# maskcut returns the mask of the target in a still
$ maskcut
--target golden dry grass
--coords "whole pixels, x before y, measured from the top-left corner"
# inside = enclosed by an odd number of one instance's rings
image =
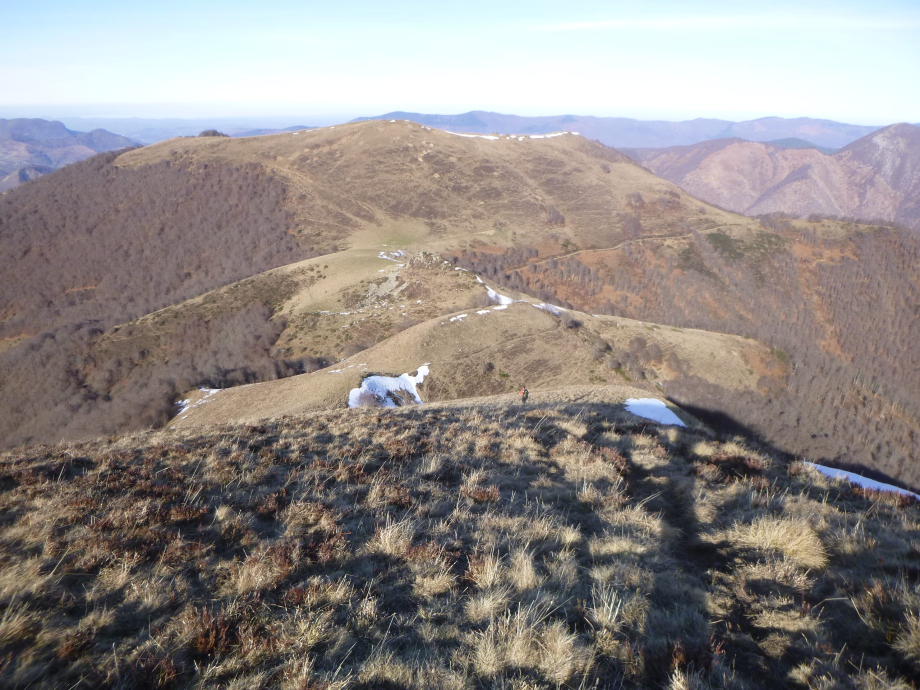
[[[821,569],[827,564],[827,557],[825,548],[814,529],[808,523],[764,517],[747,524],[739,525],[731,534],[731,538],[738,546],[756,549],[766,552],[778,552],[798,565],[811,569]]]
[[[916,505],[875,500],[818,476],[773,451],[697,428],[676,430],[644,425],[608,402],[559,400],[555,405],[512,406],[470,401],[416,409],[322,413],[252,426],[223,426],[196,432],[159,433],[13,452],[0,456],[0,660],[2,687],[315,688],[615,688],[902,687],[917,674],[920,600],[920,512]]]

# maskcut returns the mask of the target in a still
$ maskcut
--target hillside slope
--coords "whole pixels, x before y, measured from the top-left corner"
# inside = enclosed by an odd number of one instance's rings
[[[0,495],[3,580],[0,590],[0,684],[10,688],[108,687],[203,688],[608,688],[883,688],[907,690],[920,669],[917,579],[920,508],[910,497],[866,491],[822,476],[792,458],[739,437],[720,437],[702,426],[662,427],[629,414],[616,397],[547,395],[526,406],[504,399],[443,403],[408,409],[328,412],[252,425],[226,425],[0,453]]]
[[[624,387],[628,380],[631,392],[621,397],[639,396],[642,388],[658,396],[673,380],[691,377],[740,392],[757,391],[765,374],[779,384],[789,372],[765,346],[736,336],[661,327],[618,318],[559,311],[560,316],[531,302],[489,305],[487,299],[464,311],[448,312],[392,335],[364,350],[319,371],[265,383],[192,394],[189,407],[168,423],[174,428],[229,421],[254,421],[317,410],[346,407],[350,391],[360,387],[365,376],[412,374],[425,365],[428,371],[417,388],[426,403],[517,391],[526,386],[533,394],[573,386]],[[390,302],[403,313],[421,315],[421,311],[446,302],[434,293],[434,281],[426,280],[427,292],[424,306],[394,294],[385,294],[369,301],[353,303],[349,314],[314,316],[307,338],[325,337],[325,329],[368,329]],[[300,336],[295,311],[284,309],[290,326],[279,338],[277,346],[293,347]],[[465,290],[486,298],[484,287],[448,268],[452,282],[469,282]],[[418,279],[420,258],[408,261],[401,284]]]
[[[736,216],[690,199],[681,200],[677,187],[653,175],[616,151],[569,132],[527,136],[455,135],[403,120],[369,122],[256,138],[176,139],[120,155],[115,166],[123,170],[169,161],[175,165],[224,164],[258,164],[288,185],[300,233],[331,233],[341,245],[354,248],[385,243],[389,234],[427,243],[429,247],[453,246],[483,235],[512,245],[514,235],[525,234],[530,243],[561,244],[565,239],[580,246],[606,246],[626,232],[635,194],[663,202],[659,213],[648,212],[649,231],[673,229],[684,220],[705,214],[708,225],[744,222]]]
[[[778,212],[804,217],[810,214],[846,216],[897,222],[920,230],[920,126],[901,124],[884,128],[848,145],[830,156],[815,149],[791,149],[771,144],[727,139],[683,147],[631,150],[626,153],[658,175],[674,182],[693,195],[728,209],[752,215]]]
[[[920,350],[916,346],[920,325],[920,236],[914,231],[834,221],[808,222],[765,218],[762,226],[731,226],[654,241],[650,238],[624,242],[605,249],[585,249],[545,259],[524,247],[504,251],[485,246],[455,253],[457,264],[510,289],[522,290],[541,299],[588,312],[613,314],[672,326],[698,328],[758,338],[790,363],[793,372],[782,387],[767,386],[762,395],[738,395],[730,389],[697,384],[669,386],[669,397],[716,423],[758,434],[790,452],[876,470],[917,487],[920,483],[915,440],[920,432],[920,401],[912,374],[920,368]],[[636,210],[641,225],[643,209]]]

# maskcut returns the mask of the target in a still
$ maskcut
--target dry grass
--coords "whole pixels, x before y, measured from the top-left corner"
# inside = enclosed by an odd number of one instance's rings
[[[87,444],[36,448],[0,455],[0,686],[14,688],[96,687],[337,689],[356,688],[601,688],[905,687],[920,669],[920,512],[916,505],[877,499],[801,471],[781,455],[699,430],[660,430],[627,422],[614,406],[584,404],[570,408],[443,407],[382,412],[327,413],[256,426],[227,426],[195,434],[148,434]]]
[[[766,552],[778,552],[797,564],[810,569],[820,569],[826,565],[828,558],[823,544],[813,528],[806,523],[763,517],[749,523],[739,525],[730,535],[737,546],[756,549]]]

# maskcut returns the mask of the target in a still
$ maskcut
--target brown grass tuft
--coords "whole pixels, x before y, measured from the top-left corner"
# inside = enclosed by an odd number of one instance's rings
[[[825,548],[814,529],[807,523],[764,517],[757,519],[749,524],[739,524],[732,530],[731,537],[736,544],[744,548],[751,548],[769,552],[777,552],[803,567],[810,569],[821,569],[829,562]]]

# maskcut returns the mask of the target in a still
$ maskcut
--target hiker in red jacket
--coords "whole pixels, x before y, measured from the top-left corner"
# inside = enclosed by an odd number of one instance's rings
[[[520,391],[521,399],[522,404],[527,402],[527,400],[529,396],[529,392],[526,387]]]

